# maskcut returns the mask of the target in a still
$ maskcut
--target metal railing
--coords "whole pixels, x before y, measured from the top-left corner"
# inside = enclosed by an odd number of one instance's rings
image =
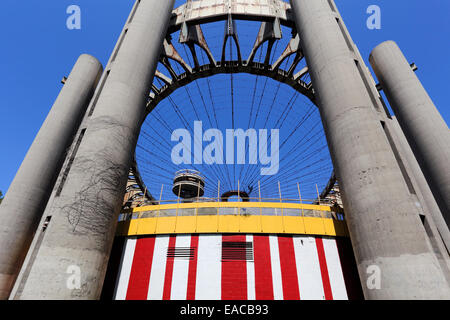
[[[289,216],[326,218],[341,221],[345,220],[342,208],[325,203],[318,204],[313,201],[306,203],[302,200],[300,204],[299,199],[274,199],[270,198],[256,199],[265,201],[241,202],[221,202],[219,198],[198,198],[196,201],[185,203],[175,200],[170,200],[158,201],[159,205],[150,205],[137,207],[123,211],[119,218],[119,221],[125,221],[135,219],[161,217],[195,216],[220,215],[254,216],[254,215],[267,216]]]
[[[173,204],[176,203],[192,203],[215,202],[221,202],[223,198],[219,197],[195,197],[197,198],[192,198],[185,202],[183,199],[175,199],[165,200],[166,199],[159,200],[148,200],[146,199],[136,200],[136,207],[139,207],[153,205]],[[249,202],[271,202],[294,203],[305,204],[322,205],[326,205],[331,206],[335,205],[335,201],[328,199],[298,199],[282,198],[284,199],[276,198],[264,198],[248,197]],[[243,202],[240,198],[238,201],[228,200],[228,202]]]

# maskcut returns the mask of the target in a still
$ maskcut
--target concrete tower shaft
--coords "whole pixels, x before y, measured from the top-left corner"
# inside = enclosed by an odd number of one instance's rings
[[[317,98],[333,162],[342,190],[349,230],[366,299],[405,299],[450,298],[450,290],[436,258],[432,251],[417,210],[410,198],[402,175],[377,114],[377,98],[373,94],[372,84],[367,81],[365,66],[332,0],[291,0],[295,20]],[[369,266],[376,266],[380,272],[381,280],[379,288],[371,288],[367,286]]]
[[[119,213],[122,203],[128,174],[145,110],[145,106],[174,4],[174,0],[138,0],[135,5],[101,84],[102,88],[97,101],[91,107],[89,114],[83,125],[77,147],[72,155],[73,161],[64,171],[68,174],[44,214],[52,218],[38,247],[36,257],[29,260],[28,271],[23,276],[23,283],[13,298],[18,299],[98,299],[101,292]],[[67,271],[69,267],[79,268],[81,279],[81,288],[74,290],[67,286]]]
[[[54,104],[22,163],[0,207],[0,273],[0,299],[6,299],[14,282],[35,232],[65,158],[67,148],[69,147],[78,128],[96,87],[103,69],[99,61],[90,55],[82,55],[77,61]]]
[[[447,125],[405,57],[396,43],[392,41],[387,41],[376,47],[371,54],[370,62],[404,133],[424,173],[443,214],[447,224],[450,225],[450,171],[448,167],[450,162],[450,132]]]

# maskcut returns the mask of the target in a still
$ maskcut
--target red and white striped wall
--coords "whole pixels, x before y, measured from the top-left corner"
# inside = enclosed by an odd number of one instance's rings
[[[331,238],[316,236],[221,234],[203,234],[199,235],[184,235],[150,236],[125,239],[115,290],[115,299],[122,300],[281,300],[316,299],[314,300],[350,299],[361,298],[359,280],[354,263],[351,246],[348,238]]]

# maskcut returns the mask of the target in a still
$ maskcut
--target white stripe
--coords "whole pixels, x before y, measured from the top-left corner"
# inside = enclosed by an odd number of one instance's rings
[[[348,300],[343,272],[341,266],[339,255],[335,239],[329,239],[323,238],[323,244],[327,265],[331,288],[334,300]]]
[[[255,285],[255,266],[254,261],[247,261],[246,265],[247,273],[247,300],[255,300],[256,298]],[[247,235],[246,237],[246,241],[252,243],[253,243],[253,235]],[[253,248],[254,250],[254,245]]]
[[[300,298],[303,300],[321,300],[325,299],[320,267],[315,239],[315,237],[295,236],[294,239],[294,248],[299,284]]]
[[[197,270],[196,293],[196,300],[221,300],[221,276],[222,272],[221,249],[222,235],[211,234],[211,235],[199,235]]]
[[[115,295],[114,300],[125,300],[127,292],[129,280],[131,272],[132,264],[134,256],[137,238],[126,238],[124,245],[124,250],[123,254],[121,258],[120,266],[119,275],[117,283]]]
[[[274,235],[269,235],[270,251],[270,256],[272,271],[272,275],[274,295],[274,300],[283,300],[283,293],[282,280],[280,260],[278,241],[278,236]]]
[[[186,300],[187,294],[188,275],[189,267],[189,258],[185,258],[181,259],[179,258],[174,259],[173,270],[172,284],[171,291],[171,300]],[[191,235],[176,235],[176,247],[190,248],[191,240]]]
[[[162,300],[163,294],[165,275],[167,256],[167,252],[169,241],[169,236],[164,235],[162,236],[157,236],[155,239],[155,244],[151,272],[150,276],[148,293],[147,298],[149,300]]]

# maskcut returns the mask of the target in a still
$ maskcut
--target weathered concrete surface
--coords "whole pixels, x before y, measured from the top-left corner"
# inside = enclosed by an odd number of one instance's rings
[[[0,207],[0,299],[7,299],[12,286],[19,271],[48,200],[65,157],[66,151],[72,142],[74,136],[94,92],[103,69],[99,61],[90,55],[81,55],[75,65],[22,163]]]
[[[406,184],[375,109],[374,99],[370,96],[368,85],[362,79],[363,62],[359,60],[352,40],[347,35],[345,27],[333,1],[321,0],[291,0],[296,23],[316,94],[333,162],[342,191],[348,225],[364,293],[367,299],[450,299],[450,291],[420,219],[418,210],[411,199]],[[380,287],[373,288],[371,284],[376,286],[377,282],[372,280],[379,275],[372,270],[380,271]]]
[[[128,30],[115,57],[108,77],[90,118],[85,120],[87,127],[61,192],[49,206],[44,214],[53,216],[43,237],[34,261],[30,261],[30,271],[24,277],[23,287],[13,299],[96,299],[100,297],[108,260],[123,199],[128,174],[145,110],[146,100],[150,89],[173,6],[175,0],[141,0],[137,5],[135,14],[130,16],[127,26]],[[79,289],[67,285],[76,274],[67,273],[79,269],[82,283]]]
[[[392,132],[396,144],[400,150],[399,150],[405,160],[405,163],[410,172],[411,176],[417,196],[423,208],[424,212],[428,219],[431,219],[433,223],[432,229],[435,237],[440,238],[444,247],[440,249],[444,260],[447,261],[449,271],[450,273],[450,258],[448,254],[450,251],[450,231],[445,221],[438,205],[422,171],[398,122],[395,116],[392,119],[386,122],[386,124]],[[438,239],[435,240],[439,242]]]
[[[447,125],[396,43],[392,41],[386,41],[376,47],[372,52],[369,60],[395,114],[421,167],[446,221],[447,225],[450,225],[450,132]]]

